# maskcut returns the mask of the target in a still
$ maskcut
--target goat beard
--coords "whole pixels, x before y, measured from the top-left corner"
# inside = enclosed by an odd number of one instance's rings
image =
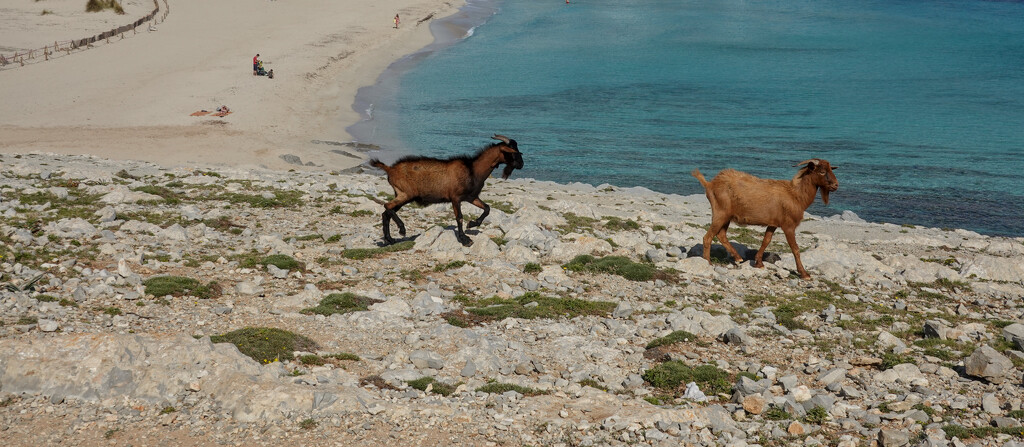
[[[822,189],[821,187],[821,194],[824,204],[828,205],[829,203],[829,192],[827,188],[823,187]]]
[[[506,164],[502,174],[502,179],[505,180],[510,176],[515,169],[514,165],[510,164]]]

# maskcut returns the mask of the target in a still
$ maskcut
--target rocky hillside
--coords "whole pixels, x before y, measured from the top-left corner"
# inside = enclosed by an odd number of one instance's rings
[[[984,237],[973,232],[866,223],[849,212],[833,217],[808,217],[797,232],[804,263],[815,279],[799,281],[788,247],[774,242],[764,270],[728,264],[719,246],[713,266],[696,256],[710,214],[705,197],[665,195],[638,188],[492,179],[482,194],[493,210],[467,249],[455,242],[450,206],[402,209],[410,237],[390,247],[380,247],[380,204],[391,191],[381,176],[348,173],[248,171],[222,168],[168,169],[149,164],[70,156],[31,154],[0,157],[0,338],[0,429],[5,445],[281,445],[765,445],[1001,445],[1022,440],[1024,343],[1024,239]],[[730,235],[742,251],[759,246],[759,228],[734,229]],[[466,204],[470,219],[480,211]]]

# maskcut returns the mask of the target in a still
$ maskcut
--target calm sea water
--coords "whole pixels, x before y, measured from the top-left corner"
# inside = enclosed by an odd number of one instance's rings
[[[573,0],[568,6],[560,0],[471,0],[471,4],[450,20],[433,25],[439,43],[396,64],[378,85],[362,92],[356,105],[369,119],[351,129],[360,141],[381,144],[385,159],[408,153],[447,157],[475,150],[497,132],[519,140],[526,168],[513,175],[562,182],[640,186],[667,193],[692,194],[704,192],[688,172],[699,167],[707,176],[731,167],[769,178],[791,178],[794,163],[817,156],[836,164],[840,187],[827,208],[818,201],[809,212],[825,216],[851,210],[867,220],[969,229],[985,234],[1024,236],[1024,2],[967,0]]]

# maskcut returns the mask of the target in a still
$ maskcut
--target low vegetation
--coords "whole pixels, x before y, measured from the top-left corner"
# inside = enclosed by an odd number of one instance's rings
[[[230,343],[235,345],[241,353],[260,363],[271,363],[276,361],[293,360],[295,351],[314,351],[319,348],[316,342],[306,337],[286,330],[263,327],[247,327],[219,335],[210,336],[211,343]]]
[[[661,364],[646,371],[643,375],[643,379],[652,386],[664,391],[681,393],[688,382],[695,382],[700,389],[708,396],[721,393],[728,393],[731,389],[730,374],[712,365],[708,364],[695,367],[691,367],[678,360],[672,360]]]
[[[304,309],[300,312],[304,314],[315,314],[327,316],[335,314],[341,314],[358,311],[365,311],[371,305],[382,301],[365,297],[348,292],[344,293],[332,293],[322,299],[317,306]]]
[[[449,312],[443,315],[450,324],[461,327],[466,327],[509,318],[536,319],[541,318],[551,319],[560,318],[572,318],[583,315],[592,315],[605,316],[610,314],[615,307],[615,303],[603,301],[591,301],[572,298],[561,298],[544,296],[536,292],[530,292],[518,297],[508,299],[496,297],[481,299],[474,299],[463,296],[456,296],[454,300],[462,302],[465,308],[461,311]]]
[[[145,293],[157,297],[161,297],[169,295],[178,297],[185,296],[192,296],[200,298],[214,298],[220,296],[222,292],[221,286],[216,282],[212,281],[208,283],[204,284],[195,279],[181,276],[171,276],[159,276],[150,278],[144,281]]]
[[[589,255],[579,255],[562,266],[567,270],[578,272],[599,273],[614,274],[632,281],[648,281],[656,279],[673,280],[671,273],[657,269],[653,264],[635,262],[625,257],[619,256],[608,256],[599,258]]]
[[[372,248],[367,248],[347,249],[342,252],[341,256],[348,259],[357,260],[363,260],[373,258],[383,254],[401,251],[411,250],[416,243],[413,241],[404,241],[382,247]]]

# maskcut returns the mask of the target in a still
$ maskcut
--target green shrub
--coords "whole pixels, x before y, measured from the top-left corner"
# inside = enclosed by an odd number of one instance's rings
[[[209,337],[212,343],[232,343],[238,348],[240,352],[260,363],[270,363],[277,361],[290,360],[294,358],[293,351],[315,351],[319,347],[314,341],[304,336],[280,329],[261,327],[247,327],[223,334]]]
[[[177,296],[194,296],[200,298],[213,298],[221,295],[222,291],[219,284],[212,281],[204,285],[195,279],[185,277],[168,275],[149,278],[143,282],[146,294],[161,297],[168,295]]]
[[[543,270],[541,266],[539,264],[535,263],[528,263],[523,267],[523,272],[528,274],[533,273],[538,273],[542,271]]]
[[[579,272],[601,273],[614,274],[633,281],[649,281],[653,279],[668,279],[668,275],[649,264],[635,262],[625,257],[619,256],[610,256],[599,258],[589,255],[579,255],[563,266],[567,270]]]
[[[475,391],[494,394],[501,394],[510,391],[514,391],[525,396],[532,396],[549,394],[549,391],[538,390],[533,388],[510,384],[497,382],[491,382],[476,389]]]
[[[798,330],[796,329],[811,330],[808,326],[802,322],[795,319],[800,313],[800,309],[791,304],[784,304],[778,306],[773,313],[776,317],[778,323],[790,330]]]
[[[916,364],[915,360],[911,357],[897,354],[891,352],[887,352],[882,355],[882,362],[879,368],[883,370],[887,370],[897,365],[907,363],[912,364]]]
[[[453,269],[459,268],[468,264],[466,261],[456,260],[458,261],[452,261],[448,263],[444,264],[439,264],[434,267],[433,271],[438,272],[442,272]]]
[[[361,360],[359,356],[354,354],[348,353],[337,353],[323,356],[326,358],[331,358],[339,360],[355,361],[359,361]]]
[[[820,406],[816,406],[810,410],[808,410],[804,419],[806,422],[814,424],[821,424],[825,422],[829,419],[829,415],[826,409]]]
[[[677,330],[663,337],[658,338],[648,343],[645,349],[653,349],[662,346],[683,342],[691,342],[697,339],[695,335],[689,332],[681,330]]]
[[[611,230],[636,230],[640,228],[640,225],[636,222],[632,220],[623,220],[617,217],[606,217],[607,221],[604,225],[607,228]]]
[[[427,386],[433,384],[431,391],[432,393],[444,396],[448,396],[454,392],[457,387],[452,385],[437,381],[433,378],[429,377],[422,377],[422,378],[405,382],[411,387],[418,390],[426,392]]]
[[[782,408],[773,406],[768,409],[763,415],[764,419],[775,421],[792,419],[792,416]]]
[[[313,354],[306,354],[308,355],[303,355],[299,357],[299,361],[304,365],[320,366],[325,364],[326,362],[323,358],[317,355]]]
[[[512,317],[526,319],[546,318],[551,319],[562,317],[571,318],[582,315],[595,315],[604,316],[610,314],[615,307],[615,303],[602,301],[591,301],[572,298],[561,298],[544,296],[536,292],[529,292],[516,298],[506,299],[495,297],[476,301],[466,307],[465,311],[472,314],[494,320],[501,320]]]
[[[643,379],[654,387],[666,390],[676,390],[687,383],[695,382],[702,391],[709,395],[728,392],[731,388],[730,377],[728,373],[710,364],[702,365],[695,368],[689,366],[678,360],[672,360],[661,364],[646,371],[643,375]]]
[[[368,306],[382,301],[353,294],[349,292],[343,293],[333,293],[323,298],[317,306],[304,309],[300,312],[304,314],[317,314],[327,316],[334,314],[342,314],[351,312],[368,310]]]

